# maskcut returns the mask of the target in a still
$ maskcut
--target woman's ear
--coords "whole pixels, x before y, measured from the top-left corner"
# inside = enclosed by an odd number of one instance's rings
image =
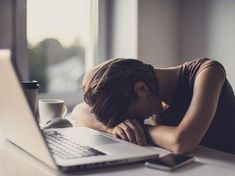
[[[142,98],[147,99],[150,97],[150,91],[148,87],[145,82],[141,81],[139,81],[135,83],[134,88],[136,94],[138,98]]]

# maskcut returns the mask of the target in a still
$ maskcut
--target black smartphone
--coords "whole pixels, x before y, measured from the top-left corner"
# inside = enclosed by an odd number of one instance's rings
[[[144,162],[147,167],[157,169],[170,171],[175,169],[186,164],[193,162],[195,160],[194,157],[191,156],[179,155],[171,153],[169,154],[164,156],[160,158]]]

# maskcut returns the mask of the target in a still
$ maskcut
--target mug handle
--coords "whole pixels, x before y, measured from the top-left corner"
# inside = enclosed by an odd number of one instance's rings
[[[65,118],[66,113],[67,115],[68,109],[66,105],[65,104],[63,107],[63,113],[62,118]]]

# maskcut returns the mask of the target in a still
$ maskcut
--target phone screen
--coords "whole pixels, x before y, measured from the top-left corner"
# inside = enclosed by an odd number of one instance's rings
[[[153,160],[151,160],[145,163],[148,167],[160,169],[169,170],[174,169],[178,167],[183,165],[192,161],[194,161],[194,158],[191,156],[180,155],[172,154],[172,153],[163,157]]]

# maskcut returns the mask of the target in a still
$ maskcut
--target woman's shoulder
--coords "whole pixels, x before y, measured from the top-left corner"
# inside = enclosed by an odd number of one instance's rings
[[[225,74],[225,78],[226,76],[226,72],[224,66],[218,61],[213,59],[207,58],[195,58],[183,63],[182,66],[182,77],[188,81],[189,85],[193,86],[194,84],[195,78],[200,74],[202,70],[213,67],[216,69],[214,70],[222,70],[223,74]]]
[[[193,58],[195,59],[191,59],[183,64],[184,66],[189,68],[190,69],[198,69],[200,71],[208,67],[215,66],[217,66],[221,68],[225,71],[225,69],[223,65],[218,61],[214,59],[208,58]]]

